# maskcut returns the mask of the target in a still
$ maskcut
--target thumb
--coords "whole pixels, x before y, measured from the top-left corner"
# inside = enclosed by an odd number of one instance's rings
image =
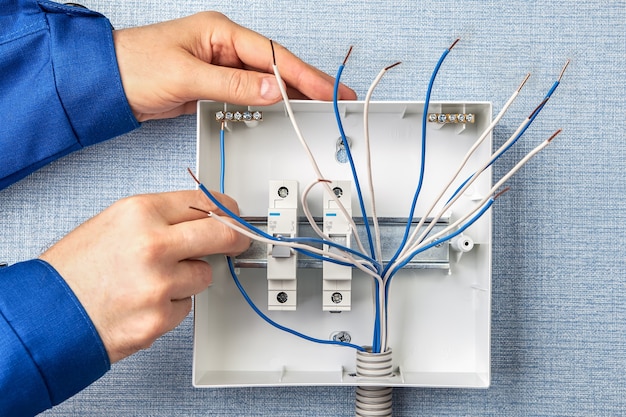
[[[277,81],[273,75],[250,70],[238,69],[207,64],[202,62],[202,69],[198,71],[197,83],[190,92],[192,99],[208,99],[243,105],[266,105],[273,104],[281,100],[282,96]]]

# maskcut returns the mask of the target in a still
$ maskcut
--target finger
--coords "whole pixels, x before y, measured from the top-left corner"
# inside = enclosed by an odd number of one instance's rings
[[[168,242],[166,246],[169,250],[171,255],[177,259],[181,260],[200,257],[213,254],[225,254],[234,256],[246,250],[250,245],[250,239],[244,236],[215,220],[205,215],[204,219],[188,221],[170,226],[167,234]]]
[[[191,259],[179,262],[176,266],[170,281],[171,286],[169,291],[171,300],[177,300],[184,299],[201,292],[211,284],[212,278],[212,273],[211,266],[207,263],[201,260]]]
[[[298,91],[306,97],[311,99],[328,101],[333,99],[335,78],[304,62],[280,44],[273,41],[276,63],[282,78],[288,85]],[[246,40],[242,43],[236,42],[235,47],[242,62],[273,74],[273,60],[270,43],[267,38],[248,30],[248,36],[254,36],[254,41]],[[338,92],[339,99],[348,100],[355,100],[357,97],[355,92],[344,84],[340,84]],[[258,51],[268,50],[268,54],[263,54]]]
[[[197,67],[194,71],[196,75],[193,79],[187,80],[184,86],[188,89],[184,94],[191,99],[210,97],[212,100],[244,105],[254,105],[259,106],[273,104],[281,100],[281,93],[274,75],[248,70],[208,64],[196,58],[195,63]]]
[[[249,29],[242,27],[222,16],[220,27],[216,27],[213,40],[220,49],[228,50],[234,48],[231,54],[222,53],[227,59],[231,59],[234,54],[245,66],[257,68],[261,71],[272,74],[273,58],[269,39]],[[276,63],[285,82],[290,86],[296,89],[309,98],[320,100],[331,100],[333,96],[334,78],[301,60],[281,45],[274,43]],[[356,99],[356,93],[345,85],[341,85],[339,89],[339,99],[352,100]],[[226,63],[215,62],[219,64],[226,65]]]
[[[215,211],[222,214],[222,211],[204,195],[201,190],[186,190],[182,191],[168,192],[149,195],[150,201],[155,210],[163,218],[165,222],[171,225],[175,224],[205,218],[206,214],[198,211],[189,209],[190,206],[201,208],[207,211]],[[218,192],[212,192],[216,199],[230,210],[237,214],[239,213],[237,203],[233,199],[226,195]]]

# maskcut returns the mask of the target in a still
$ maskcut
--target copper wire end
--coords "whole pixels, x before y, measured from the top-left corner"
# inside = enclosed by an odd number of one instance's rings
[[[564,74],[564,73],[568,66],[570,62],[570,58],[569,60],[568,58],[562,69],[558,78],[558,82],[560,82]]]
[[[196,210],[204,213],[208,215],[209,216],[210,216],[213,214],[209,211],[203,210],[203,209],[193,206],[189,206],[190,209]]]
[[[532,119],[537,112],[546,104],[549,99],[549,97],[545,97],[542,101],[533,111],[529,116],[528,119]]]
[[[273,40],[271,39],[269,40],[270,42],[272,54],[272,58],[273,64],[275,67],[276,65],[275,48],[274,47]]]
[[[345,66],[348,59],[351,54],[352,50],[353,50],[353,46],[351,45],[343,61],[342,65]]]
[[[455,45],[459,42],[461,38],[460,37],[456,39],[451,45],[448,49],[448,51],[452,50]]]
[[[192,171],[190,168],[187,168],[188,173],[191,175],[195,182],[199,185],[201,184],[197,177],[196,176]]]
[[[547,139],[547,142],[551,142],[554,138],[562,132],[562,129],[558,129],[551,137]]]
[[[321,178],[322,179],[318,179],[317,182],[321,182],[330,183],[333,181],[327,179]]]
[[[391,65],[384,68],[385,71],[387,71],[401,64],[401,62],[399,61]]]
[[[519,86],[516,91],[519,92],[520,92],[523,87],[529,78],[531,74],[532,73],[527,73],[527,74]]]
[[[510,190],[510,187],[506,187],[494,195],[493,199],[495,200],[497,199]]]

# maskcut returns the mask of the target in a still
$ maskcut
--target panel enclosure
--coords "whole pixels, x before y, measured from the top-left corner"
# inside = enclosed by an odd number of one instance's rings
[[[489,387],[490,378],[491,217],[489,212],[463,233],[474,242],[473,248],[465,253],[455,251],[447,244],[437,249],[436,262],[411,265],[394,276],[390,292],[389,319],[389,344],[393,350],[394,375],[383,381],[382,385],[423,387]],[[194,320],[193,385],[199,387],[314,385],[380,385],[382,381],[368,381],[355,376],[355,351],[349,348],[314,344],[273,328],[254,313],[235,286],[222,256],[207,257],[214,270],[212,286],[194,298]],[[262,221],[268,214],[268,184],[270,180],[297,180],[301,191],[317,178],[295,134],[282,103],[271,106],[250,108],[200,100],[197,117],[197,175],[209,190],[219,190],[220,166],[220,123],[214,119],[217,111],[262,111],[263,120],[255,123],[227,123],[225,134],[225,192],[237,200],[242,216]],[[369,117],[373,179],[378,217],[395,220],[406,219],[416,188],[421,158],[421,138],[424,104],[420,102],[371,102]],[[339,332],[348,332],[352,343],[364,346],[372,343],[374,315],[372,279],[359,271],[353,271],[350,312],[332,313],[322,310],[322,268],[300,263],[297,278],[297,307],[295,311],[268,311],[266,270],[262,263],[249,260],[237,268],[242,285],[259,308],[276,322],[320,339],[330,339]],[[442,190],[467,152],[491,121],[492,107],[489,102],[431,102],[428,111],[436,113],[472,113],[475,123],[428,123],[424,183],[414,214],[419,218]],[[331,102],[292,101],[295,116],[325,179],[353,181],[349,165],[338,160],[339,134]],[[370,195],[367,191],[362,101],[339,102],[339,108],[364,193],[365,206],[370,208]],[[445,216],[452,223],[473,208],[491,189],[491,172],[488,168]],[[490,133],[471,157],[437,207],[441,207],[456,188],[488,159],[492,148],[492,137]],[[322,214],[322,187],[315,186],[309,196],[309,205],[316,218]],[[383,240],[392,254],[398,245],[398,231],[384,232]],[[352,181],[352,210],[355,218],[362,219]],[[264,259],[262,246],[259,255],[250,255],[258,261]],[[404,228],[405,220],[389,229]]]

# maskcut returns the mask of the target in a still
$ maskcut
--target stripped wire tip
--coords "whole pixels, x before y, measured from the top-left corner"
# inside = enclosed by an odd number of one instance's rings
[[[352,50],[353,50],[353,46],[351,45],[343,61],[342,65],[345,66],[348,59],[351,54]]]
[[[547,142],[551,142],[554,138],[562,132],[562,129],[558,129],[555,133],[553,133],[551,137],[547,139]]]
[[[391,65],[384,68],[384,71],[387,71],[401,64],[403,62],[399,61]]]
[[[191,170],[190,168],[187,168],[188,173],[189,173],[196,183],[199,185],[201,184],[197,177],[196,176]]]
[[[273,64],[275,67],[276,63],[276,59],[275,54],[274,44],[272,39],[269,40],[270,42],[272,54],[272,58]]]
[[[212,213],[213,212],[207,211],[206,210],[193,206],[189,206],[190,209],[196,210],[204,213],[211,217]]]
[[[448,51],[452,50],[455,45],[459,42],[461,38],[460,37],[454,40],[454,41],[448,49]]]
[[[531,75],[531,73],[527,73],[525,77],[520,84],[516,91],[519,92],[520,92],[523,87]]]
[[[560,82],[562,78],[564,73],[568,66],[570,62],[570,58],[569,60],[568,58],[564,65],[562,69],[558,78],[558,82]]]

